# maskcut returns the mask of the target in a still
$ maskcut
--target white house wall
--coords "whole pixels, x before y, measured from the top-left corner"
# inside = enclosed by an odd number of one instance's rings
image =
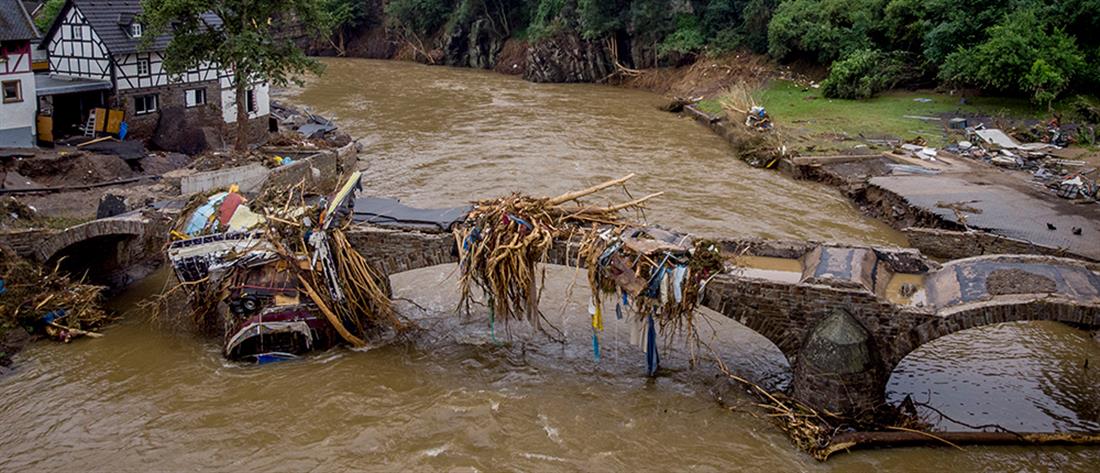
[[[35,144],[36,124],[36,113],[37,99],[34,75],[31,69],[31,55],[29,50],[7,54],[7,61],[0,68],[0,81],[20,81],[22,101],[14,103],[4,103],[0,99],[0,148],[11,147],[31,147]]]
[[[70,8],[64,21],[50,41],[49,48],[49,70],[52,75],[87,78],[99,80],[111,80],[111,60],[106,47],[76,6]],[[81,39],[75,39],[74,31],[80,31]]]
[[[223,77],[221,81],[221,88],[223,119],[227,123],[236,123],[237,119],[237,111],[235,90],[230,79]],[[256,94],[257,110],[249,114],[249,118],[252,119],[270,114],[270,92],[268,83],[258,83],[252,86]]]
[[[117,88],[121,91],[164,86],[169,85],[212,81],[218,79],[218,70],[205,63],[198,68],[178,75],[171,75],[166,72],[163,66],[163,56],[158,52],[152,53],[139,53],[123,55],[116,57],[116,66]],[[138,73],[138,63],[142,60],[149,61],[150,71],[143,75]]]

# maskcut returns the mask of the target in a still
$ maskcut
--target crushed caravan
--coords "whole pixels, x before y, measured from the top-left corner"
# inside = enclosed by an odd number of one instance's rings
[[[296,358],[311,351],[327,349],[343,341],[358,346],[365,344],[366,335],[372,330],[398,327],[389,304],[388,286],[347,243],[339,229],[351,216],[355,193],[359,186],[360,173],[354,173],[335,195],[308,205],[302,195],[287,195],[287,203],[254,212],[247,198],[233,188],[198,201],[193,210],[182,215],[167,251],[174,273],[190,299],[193,319],[199,329],[224,335],[223,354],[227,359],[263,363]],[[353,312],[344,306],[365,309]],[[343,270],[355,266],[355,274]],[[382,324],[378,317],[388,318]]]

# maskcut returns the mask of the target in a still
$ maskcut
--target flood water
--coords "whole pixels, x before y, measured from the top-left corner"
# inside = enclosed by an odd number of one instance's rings
[[[696,369],[680,343],[663,346],[661,376],[645,379],[643,353],[630,344],[627,323],[608,319],[600,362],[593,361],[583,278],[564,268],[551,268],[541,308],[564,333],[564,344],[520,326],[488,328],[477,309],[469,319],[453,316],[458,293],[452,265],[395,275],[392,282],[403,312],[425,329],[414,339],[361,351],[335,349],[298,361],[258,367],[225,363],[217,342],[149,323],[134,304],[163,286],[164,271],[112,302],[127,315],[102,338],[65,345],[38,343],[17,356],[18,370],[0,380],[0,471],[669,471],[929,471],[1098,471],[1100,448],[1038,448],[896,449],[843,454],[822,465],[796,450],[743,393],[717,389],[716,373],[704,352]],[[651,223],[711,235],[799,238],[902,245],[900,234],[864,217],[833,189],[750,168],[731,157],[726,144],[695,123],[656,110],[661,98],[643,92],[591,85],[537,85],[485,72],[363,60],[326,60],[327,75],[283,96],[332,117],[354,135],[367,138],[365,190],[422,206],[445,206],[514,191],[550,196],[634,171],[633,194],[666,191],[646,214]],[[996,423],[1015,430],[1100,430],[1100,345],[1086,333],[1057,323],[1024,323],[964,331],[930,343],[908,357],[895,372],[887,389],[893,402],[908,394],[969,425]],[[781,353],[761,336],[705,310],[704,338],[735,372],[774,389],[787,385],[791,373]],[[931,414],[942,429],[967,429]]]

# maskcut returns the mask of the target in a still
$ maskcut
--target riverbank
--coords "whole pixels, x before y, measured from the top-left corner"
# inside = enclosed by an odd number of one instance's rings
[[[933,257],[955,259],[991,254],[1031,254],[1068,255],[1094,262],[1100,260],[1100,207],[1092,198],[1066,199],[1037,184],[1032,173],[1003,168],[943,150],[932,149],[932,156],[924,156],[890,147],[885,150],[863,147],[829,154],[804,156],[772,154],[748,157],[751,163],[772,167],[793,178],[814,180],[836,187],[867,215],[889,224],[906,234],[912,246]],[[726,139],[735,147],[745,147],[745,140],[760,140],[760,134],[745,131],[740,121],[705,112],[697,104],[684,107],[685,113]]]
[[[819,85],[823,70],[783,67],[762,56],[744,52],[700,59],[681,67],[635,70],[594,61],[601,56],[576,45],[572,54],[554,53],[566,45],[544,41],[536,48],[511,38],[500,46],[481,52],[508,51],[486,61],[471,62],[447,59],[449,50],[439,50],[440,59],[402,47],[389,51],[370,50],[366,56],[487,69],[521,76],[530,81],[598,82],[676,97],[678,101],[697,104],[687,113],[729,141],[735,156],[756,166],[776,168],[796,179],[812,179],[834,187],[867,215],[904,232],[913,244],[933,256],[948,259],[994,253],[1069,254],[1095,261],[1100,255],[1100,245],[1084,235],[1099,230],[1092,222],[1100,211],[1033,191],[1029,176],[1000,177],[1002,170],[976,162],[950,169],[953,178],[968,181],[957,200],[925,202],[907,189],[923,189],[928,183],[913,187],[877,183],[870,180],[894,174],[892,165],[921,166],[920,160],[897,162],[878,157],[908,141],[924,143],[944,154],[943,147],[958,141],[958,130],[949,129],[947,121],[956,117],[991,125],[1035,128],[1045,116],[1024,100],[949,95],[930,91],[895,91],[867,101],[821,99]],[[1007,195],[1032,207],[1023,232],[1018,217],[1000,225],[978,224],[983,218],[955,218],[955,210],[938,206],[973,200],[1001,201]],[[768,109],[776,134],[743,133],[738,118],[729,118],[723,103],[734,92],[742,92]],[[1083,172],[1100,167],[1100,152],[1085,147],[1059,153],[1065,162],[1084,163]],[[1006,185],[995,192],[975,187],[991,180]],[[932,186],[957,182],[942,176],[911,179],[933,181]],[[817,158],[838,156],[862,155],[857,161],[844,156],[824,163]],[[996,210],[970,206],[990,216],[999,214]],[[1078,132],[1080,127],[1072,124],[1062,129]],[[1067,112],[1069,104],[1061,104],[1058,112]],[[941,173],[944,169],[929,169],[931,173]],[[1047,230],[1049,224],[1063,231]],[[794,157],[806,158],[795,164]]]

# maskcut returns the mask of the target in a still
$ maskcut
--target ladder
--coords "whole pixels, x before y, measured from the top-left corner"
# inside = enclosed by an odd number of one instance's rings
[[[96,133],[96,114],[93,109],[89,114],[89,116],[85,126],[83,128],[84,136],[89,137],[94,137]]]

